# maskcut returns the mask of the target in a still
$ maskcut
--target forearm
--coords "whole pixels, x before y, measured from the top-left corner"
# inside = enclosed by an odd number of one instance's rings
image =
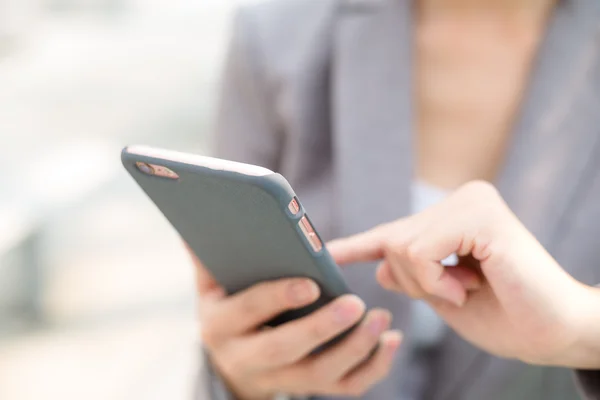
[[[589,343],[585,348],[589,349],[589,353],[590,365],[593,370],[587,369],[586,365],[581,366],[577,374],[578,380],[583,393],[586,398],[591,400],[600,398],[600,288],[592,289],[591,296],[590,318],[588,332],[587,336]]]

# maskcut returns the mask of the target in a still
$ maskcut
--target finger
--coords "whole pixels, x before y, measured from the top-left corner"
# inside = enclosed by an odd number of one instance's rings
[[[332,347],[319,354],[312,357],[301,363],[296,367],[297,371],[290,371],[291,376],[304,376],[306,381],[315,381],[319,379],[323,380],[329,383],[335,383],[356,367],[367,359],[377,344],[381,335],[389,328],[392,318],[390,312],[382,309],[376,309],[370,311],[358,327],[349,335],[343,340]]]
[[[464,256],[472,252],[476,244],[476,240],[477,230],[472,227],[475,223],[474,221],[461,219],[453,223],[445,223],[431,224],[423,231],[419,235],[414,241],[413,247],[420,256],[424,256],[431,261],[440,261],[452,256],[455,254],[459,256],[459,260]]]
[[[428,266],[421,267],[405,263],[401,264],[397,262],[393,267],[386,263],[382,263],[376,273],[377,280],[385,289],[402,293],[413,299],[421,299],[433,296],[450,302],[460,307],[466,302],[466,291],[480,289],[482,280],[473,272],[455,267],[445,268],[438,263],[432,263]]]
[[[396,284],[394,291],[403,293],[413,299],[423,299],[427,294],[420,284],[417,281],[412,273],[402,264],[395,263],[393,267],[390,267],[390,272]]]
[[[390,224],[377,227],[369,231],[345,238],[335,240],[327,244],[327,249],[337,263],[341,265],[359,262],[364,262],[382,259],[384,256],[384,242],[390,230]]]
[[[376,271],[376,278],[378,282],[384,289],[392,291],[400,291],[400,286],[399,284],[393,275],[390,265],[384,260],[378,267]]]
[[[450,276],[458,281],[462,285],[464,289],[469,290],[477,290],[481,288],[483,284],[483,281],[481,275],[473,269],[461,265],[457,265],[459,266],[445,268],[445,270]]]
[[[342,395],[363,396],[367,390],[387,376],[393,364],[395,354],[402,340],[402,336],[400,332],[394,331],[388,331],[381,336],[379,348],[372,359],[354,370],[339,382],[337,391]]]
[[[382,282],[384,286],[395,292],[400,292],[414,299],[423,299],[427,294],[422,287],[416,280],[414,271],[410,270],[415,267],[407,257],[406,245],[402,244],[396,244],[389,247],[386,260],[381,264],[380,268],[377,272],[377,279]]]
[[[392,266],[393,272],[395,276],[404,273],[408,274],[417,284],[420,288],[416,292],[423,292],[428,295],[439,297],[461,307],[466,300],[466,291],[460,282],[447,271],[448,268],[444,267],[436,258],[431,256],[434,246],[429,241],[429,235],[420,235],[420,237],[408,245],[402,248],[396,253],[396,261]],[[407,293],[413,297],[411,293]]]
[[[450,274],[446,268],[438,280],[432,284],[430,293],[438,296],[451,302],[461,308],[465,303],[467,299],[467,289],[462,284],[462,283]]]
[[[412,298],[422,298],[426,295],[435,296],[450,302],[461,308],[466,301],[466,289],[460,281],[450,272],[450,268],[443,267],[439,262],[421,262],[420,263],[411,265],[405,270],[414,280],[419,287],[415,292],[421,297],[417,297],[408,293]]]
[[[310,280],[301,278],[296,278],[262,283],[224,299],[210,307],[204,314],[202,320],[204,338],[209,344],[217,342],[227,338],[242,335],[252,331],[285,311],[300,308],[310,304],[318,299],[320,292],[317,284]]]
[[[239,356],[254,360],[259,369],[272,369],[290,365],[304,359],[314,350],[347,330],[361,320],[365,310],[365,303],[354,295],[344,295],[331,302],[308,316],[292,321],[278,327],[254,334],[251,338],[244,340],[243,349],[239,348]]]

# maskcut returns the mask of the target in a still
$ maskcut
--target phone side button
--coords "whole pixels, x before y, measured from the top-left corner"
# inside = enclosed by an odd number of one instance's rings
[[[321,241],[317,235],[315,234],[317,233],[313,233],[311,234],[310,235],[310,241],[313,248],[315,252],[318,252],[322,250],[323,249],[323,245]]]
[[[288,209],[291,213],[294,216],[298,215],[300,211],[300,206],[298,200],[295,198],[294,197],[290,203],[289,202]]]
[[[299,220],[298,224],[301,230],[305,237],[312,247],[313,251],[318,252],[322,250],[323,246],[322,242],[316,234],[312,226],[305,215]]]

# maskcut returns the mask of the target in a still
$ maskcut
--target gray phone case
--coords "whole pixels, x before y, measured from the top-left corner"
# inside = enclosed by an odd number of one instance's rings
[[[306,315],[341,295],[350,293],[338,267],[326,249],[315,252],[299,226],[299,221],[306,213],[298,200],[300,210],[295,216],[287,207],[296,195],[284,177],[275,173],[264,176],[252,176],[129,153],[126,147],[122,153],[122,161],[126,169],[170,222],[220,284],[231,294],[238,292],[260,282],[292,277],[306,277],[312,279],[320,286],[322,293],[318,301],[308,307],[283,313],[268,324],[274,326]],[[147,175],[137,168],[136,162],[156,164],[169,168],[179,175],[178,180]]]

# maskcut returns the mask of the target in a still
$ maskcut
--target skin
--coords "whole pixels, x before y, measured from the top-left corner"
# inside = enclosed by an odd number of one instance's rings
[[[319,294],[318,287],[311,281],[304,279],[290,279],[259,284],[247,290],[228,297],[204,267],[199,260],[195,259],[198,276],[198,290],[200,297],[200,317],[203,343],[209,352],[212,361],[238,399],[268,399],[281,392],[296,395],[321,394],[360,396],[369,388],[388,374],[395,353],[401,342],[400,332],[388,330],[391,320],[390,312],[379,309],[369,310],[359,327],[339,343],[317,355],[310,355],[311,351],[353,326],[365,313],[365,305],[358,297],[349,295],[341,297],[307,317],[270,329],[262,329],[263,324],[284,311],[304,306],[315,301]],[[369,361],[363,362],[379,342],[380,347]]]
[[[553,4],[551,0],[421,0],[416,10],[415,43],[415,81],[417,177],[438,187],[453,189],[473,179],[493,179],[502,163],[509,132],[524,91],[531,63]],[[364,304],[356,297],[346,297],[299,321],[267,331],[260,329],[263,323],[282,311],[310,303],[318,294],[311,291],[309,282],[283,281],[260,285],[228,299],[196,258],[203,340],[215,366],[239,400],[268,399],[275,393],[322,395],[360,395],[386,376],[401,338],[400,333],[387,330],[390,322],[389,311],[371,310],[362,326],[336,347],[316,357],[308,356],[311,350],[359,320],[364,311]],[[381,344],[379,351],[369,363],[354,369],[377,342]],[[331,324],[341,309],[349,317],[345,323]],[[304,301],[294,300],[292,294],[302,292],[307,295]]]
[[[415,79],[417,176],[422,180],[438,187],[452,190],[472,180],[494,180],[502,166],[511,131],[523,99],[535,54],[543,36],[549,14],[554,4],[553,0],[514,1],[510,0],[420,0],[417,4],[415,35]]]
[[[600,369],[600,290],[581,284],[566,273],[512,213],[493,186],[484,182],[473,182],[463,186],[443,202],[420,214],[381,226],[362,234],[330,243],[328,248],[339,264],[381,260],[376,277],[383,288],[405,294],[416,299],[425,299],[450,326],[472,344],[500,357],[518,359],[531,364],[558,366],[586,369]],[[443,267],[439,261],[455,253],[462,259],[458,267]]]

